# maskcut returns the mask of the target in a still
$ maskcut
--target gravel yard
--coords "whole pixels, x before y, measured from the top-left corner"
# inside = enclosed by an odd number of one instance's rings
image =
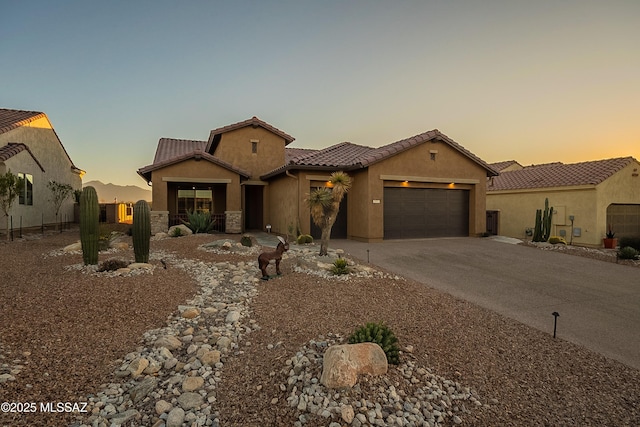
[[[149,332],[172,325],[178,336],[200,338],[198,345],[216,344],[228,313],[237,312],[241,319],[226,328],[234,341],[216,366],[187,373],[184,377],[205,375],[211,391],[202,394],[206,399],[196,414],[184,418],[185,425],[198,425],[206,405],[206,425],[236,426],[295,425],[315,426],[350,425],[336,413],[324,417],[292,403],[296,385],[289,373],[299,353],[312,357],[325,345],[340,341],[363,323],[383,320],[395,333],[403,350],[399,367],[391,366],[385,378],[361,378],[356,390],[340,393],[326,392],[327,399],[352,406],[357,416],[350,424],[370,425],[368,414],[379,401],[382,426],[416,406],[428,372],[433,382],[464,390],[475,399],[455,404],[460,411],[444,408],[439,425],[596,426],[640,425],[640,375],[639,371],[413,281],[381,274],[344,280],[327,279],[295,270],[293,256],[282,260],[283,277],[276,280],[222,284],[205,295],[230,299],[208,317],[202,313],[200,323],[189,323],[180,316],[179,306],[189,305],[202,294],[202,276],[210,265],[254,265],[258,256],[202,250],[202,245],[224,237],[239,241],[239,236],[201,235],[151,241],[153,272],[113,277],[103,274],[87,274],[86,269],[70,267],[82,263],[81,253],[60,254],[61,248],[79,239],[77,230],[0,244],[0,376],[0,401],[30,403],[57,402],[90,402],[87,414],[43,413],[0,413],[0,426],[98,425],[106,407],[94,404],[107,388],[128,397],[128,387],[150,376],[159,380],[158,387],[133,407],[124,402],[115,410],[132,414],[122,425],[164,425],[169,409],[158,414],[159,399],[176,408],[180,390],[168,391],[177,374],[160,371],[133,379],[120,376],[135,352],[151,359]],[[100,254],[100,261],[115,257],[133,261],[132,249]],[[184,339],[186,348],[173,351],[181,366],[194,363]],[[398,393],[402,408],[396,415],[389,395]],[[305,368],[311,378],[317,374],[318,366],[311,364]]]

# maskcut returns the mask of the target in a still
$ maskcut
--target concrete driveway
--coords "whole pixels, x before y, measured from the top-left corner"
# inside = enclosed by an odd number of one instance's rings
[[[632,267],[506,243],[497,240],[476,238],[448,238],[393,241],[378,243],[364,243],[348,240],[331,240],[330,247],[343,249],[349,254],[364,261],[368,260],[373,264],[494,311],[553,335],[554,312],[559,312],[557,337],[573,342],[640,370],[640,269]]]

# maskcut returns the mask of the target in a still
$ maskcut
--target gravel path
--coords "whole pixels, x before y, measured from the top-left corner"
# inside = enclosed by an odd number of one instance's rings
[[[152,270],[115,276],[92,274],[79,267],[81,254],[60,254],[58,249],[78,239],[76,231],[0,245],[0,402],[88,402],[89,413],[0,413],[0,425],[166,425],[177,419],[188,425],[288,425],[322,426],[333,425],[429,425],[640,425],[640,372],[415,282],[373,272],[342,281],[305,273],[311,256],[305,254],[300,264],[292,254],[283,261],[284,277],[266,282],[259,281],[253,253],[231,253],[201,246],[220,238],[202,235],[152,241]],[[400,365],[381,378],[363,378],[349,394],[325,390],[315,384],[324,347],[342,340],[363,323],[382,320],[393,329],[403,348]],[[154,343],[167,334],[179,339],[181,345],[168,354]],[[132,260],[131,249],[100,255],[101,260],[115,257]],[[192,308],[200,310],[194,318],[184,315]],[[144,384],[153,384],[145,395]]]

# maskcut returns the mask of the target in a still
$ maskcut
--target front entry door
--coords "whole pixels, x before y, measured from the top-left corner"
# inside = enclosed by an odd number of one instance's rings
[[[263,230],[263,192],[264,186],[258,185],[245,185],[245,229]]]

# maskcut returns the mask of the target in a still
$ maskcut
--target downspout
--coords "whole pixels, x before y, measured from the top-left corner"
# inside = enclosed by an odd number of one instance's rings
[[[294,179],[297,181],[296,186],[296,219],[296,233],[301,230],[300,229],[300,220],[299,216],[300,200],[299,194],[300,192],[298,178],[289,172],[289,170],[285,170],[285,174],[289,177]],[[295,239],[298,236],[294,236]]]

